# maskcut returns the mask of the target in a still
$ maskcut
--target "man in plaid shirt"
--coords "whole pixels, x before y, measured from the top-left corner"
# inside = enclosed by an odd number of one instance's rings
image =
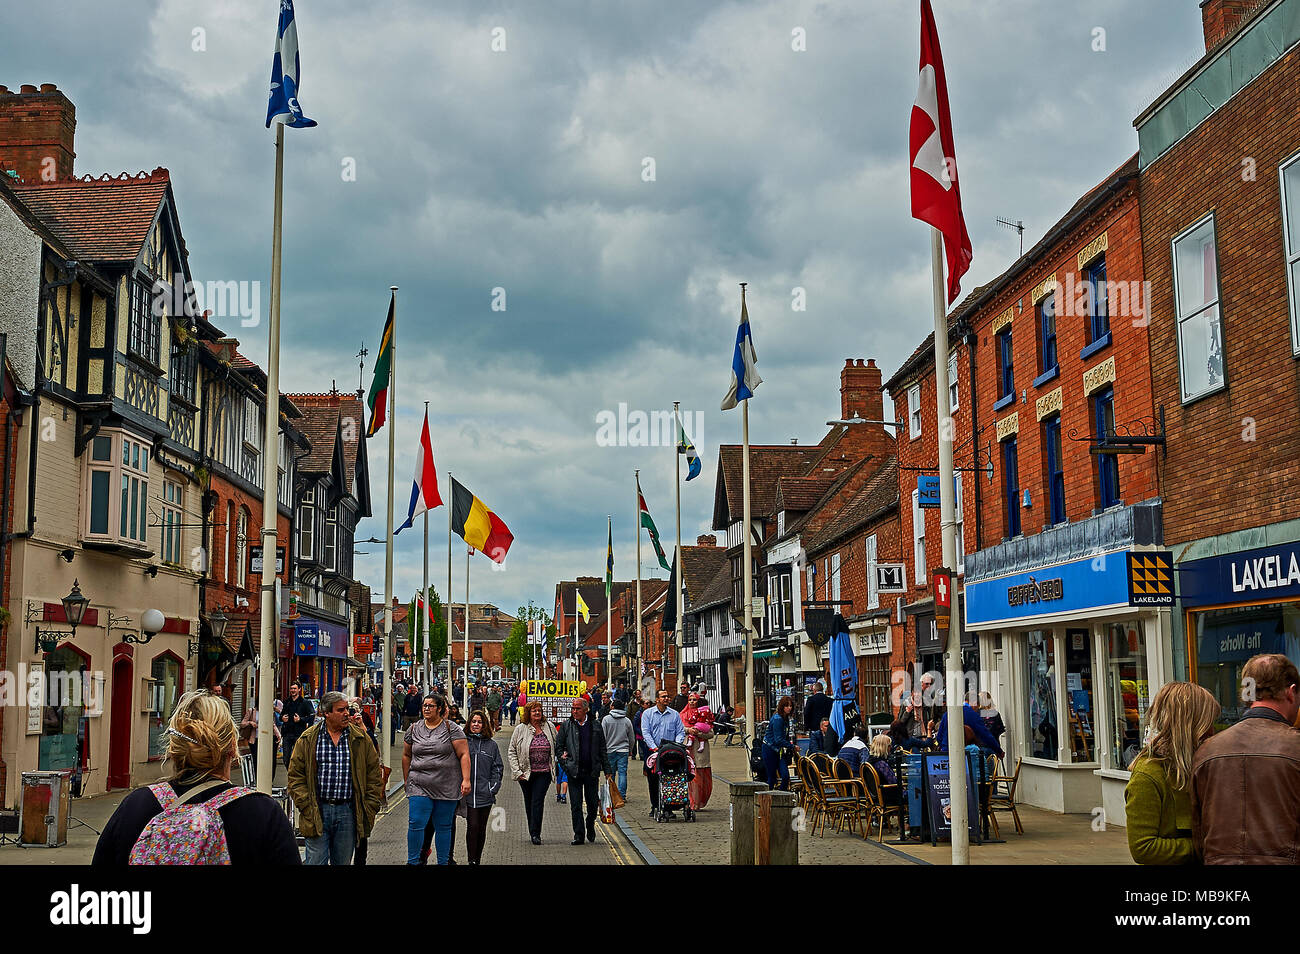
[[[348,702],[341,692],[327,692],[321,700],[323,720],[306,731],[295,749],[290,763],[288,789],[300,813],[300,829],[306,840],[306,864],[350,865],[357,841],[368,837],[383,794],[382,776],[377,753],[362,729],[350,724]]]

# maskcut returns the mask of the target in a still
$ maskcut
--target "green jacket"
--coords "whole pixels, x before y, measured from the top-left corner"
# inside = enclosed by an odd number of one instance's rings
[[[347,727],[351,768],[354,814],[358,840],[369,836],[382,801],[383,787],[379,757],[367,734],[361,729],[349,723]],[[294,747],[288,770],[288,792],[300,814],[299,829],[304,837],[318,837],[322,832],[322,819],[316,793],[316,747],[319,733],[325,729],[322,719],[304,732]]]
[[[1197,862],[1192,833],[1192,809],[1190,792],[1176,790],[1163,768],[1141,756],[1131,767],[1131,776],[1125,791],[1128,845],[1134,862],[1144,865],[1170,865],[1193,864]]]

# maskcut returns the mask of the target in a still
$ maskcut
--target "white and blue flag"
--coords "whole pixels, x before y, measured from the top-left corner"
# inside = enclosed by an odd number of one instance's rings
[[[721,404],[721,410],[734,409],[740,401],[752,397],[755,388],[763,382],[756,369],[757,359],[751,336],[746,304],[742,293],[742,309],[733,356],[731,380],[728,391]]]
[[[295,128],[313,127],[318,124],[304,115],[298,101],[300,67],[294,11],[292,0],[281,0],[279,24],[271,74],[266,127],[270,127],[274,120]]]
[[[695,447],[686,433],[680,417],[680,413],[675,410],[678,438],[678,453],[686,456],[688,467],[688,475],[686,479],[688,481],[698,476],[701,472],[701,462]]]

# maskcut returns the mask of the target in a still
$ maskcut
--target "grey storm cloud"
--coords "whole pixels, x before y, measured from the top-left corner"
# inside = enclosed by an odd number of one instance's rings
[[[717,444],[739,442],[739,418],[716,410],[726,384],[741,281],[746,281],[763,383],[750,411],[755,442],[817,441],[838,409],[838,371],[845,357],[874,357],[888,376],[930,329],[928,238],[907,204],[907,126],[916,83],[919,5],[911,0],[802,0],[502,3],[297,1],[303,107],[319,128],[287,131],[282,379],[286,390],[356,389],[361,342],[375,351],[391,284],[399,285],[397,510],[407,499],[424,400],[429,400],[435,458],[503,516],[517,537],[504,572],[475,571],[472,599],[549,604],[556,579],[604,572],[605,514],[614,514],[618,576],[631,574],[635,468],[664,539],[673,538],[673,452],[667,447],[600,447],[596,416],[625,402],[630,408],[703,411],[702,477],[683,487],[682,539],[690,542],[711,523]],[[133,0],[120,4],[68,0],[7,19],[0,42],[7,84],[54,82],[78,105],[78,172],[170,168],[194,273],[199,280],[266,280],[269,276],[273,138],[263,125],[277,4],[268,0]],[[998,214],[1025,220],[1027,247],[1081,195],[1137,149],[1131,120],[1202,48],[1197,0],[934,0],[947,65],[966,216],[976,252],[967,291],[1014,260],[1018,237],[993,222]],[[370,447],[377,515],[358,534],[382,537],[387,443],[385,431]],[[419,533],[399,538],[397,593],[405,599],[420,580]],[[383,551],[370,544],[356,563],[365,582],[382,589]],[[431,579],[446,582],[440,510],[432,516]],[[256,361],[265,357],[265,327],[228,329]],[[464,598],[459,544],[454,598]],[[492,310],[493,289],[505,289],[505,311]],[[792,311],[794,288],[805,292],[807,310]],[[655,181],[642,180],[645,158],[654,158]],[[495,29],[504,30],[505,52],[491,49]],[[804,31],[806,51],[791,48],[794,30]]]

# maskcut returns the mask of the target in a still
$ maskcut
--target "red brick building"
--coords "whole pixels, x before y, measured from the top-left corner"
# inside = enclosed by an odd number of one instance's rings
[[[1002,743],[1011,757],[1025,759],[1020,791],[1027,802],[1060,811],[1089,811],[1100,803],[1122,824],[1127,763],[1144,730],[1151,686],[1165,680],[1169,614],[1153,606],[1130,605],[1128,558],[1158,548],[1162,541],[1156,446],[1160,427],[1151,392],[1136,156],[1079,199],[1032,249],[994,280],[972,292],[949,316],[949,376],[958,516],[953,619],[960,632],[961,670],[967,692],[989,691],[1008,728]],[[932,335],[887,384],[904,422],[898,439],[901,528],[910,584],[905,639],[912,669],[904,688],[915,687],[922,672],[945,673],[944,649],[935,627],[929,573],[943,562],[936,484],[922,486],[938,474],[938,439]]]
[[[1147,278],[1151,289],[1150,361],[1155,404],[1165,409],[1168,457],[1161,460],[1165,531],[1176,562],[1179,603],[1174,618],[1174,673],[1208,687],[1223,707],[1223,722],[1234,722],[1241,712],[1240,673],[1245,660],[1258,652],[1281,652],[1300,662],[1300,510],[1294,490],[1300,475],[1300,115],[1295,104],[1300,82],[1300,3],[1209,0],[1201,6],[1206,54],[1136,119],[1140,150],[1141,229]]]

